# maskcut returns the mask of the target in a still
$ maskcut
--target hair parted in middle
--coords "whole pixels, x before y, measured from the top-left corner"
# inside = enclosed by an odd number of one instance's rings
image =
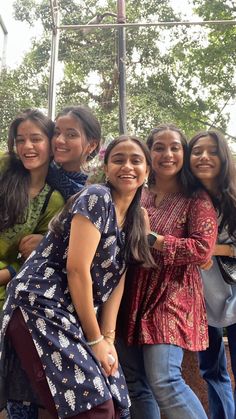
[[[151,151],[153,144],[155,135],[166,131],[171,131],[175,132],[179,134],[181,143],[183,148],[183,166],[179,174],[180,181],[183,189],[183,192],[188,195],[191,193],[189,186],[188,177],[188,175],[186,169],[186,165],[188,148],[187,139],[185,135],[175,124],[171,123],[161,123],[152,129],[148,135],[146,143],[150,151]],[[149,185],[154,184],[155,182],[155,173],[151,170],[149,177]]]
[[[124,259],[126,263],[132,263],[140,264],[146,267],[151,267],[155,266],[148,244],[145,227],[145,221],[142,208],[141,209],[140,201],[143,185],[141,185],[137,190],[133,199],[127,211],[123,227],[123,230],[125,234],[125,245],[123,251]],[[145,143],[137,137],[133,135],[121,135],[110,142],[106,149],[104,157],[104,164],[109,165],[109,157],[112,150],[119,144],[127,141],[131,141],[137,144],[143,152],[146,161],[147,167],[151,167],[151,159],[149,150]],[[56,234],[63,234],[62,220],[70,209],[76,199],[78,198],[82,191],[81,191],[69,199],[64,208],[50,223],[50,229]],[[108,179],[107,185],[111,191],[115,188],[115,185],[111,185]]]

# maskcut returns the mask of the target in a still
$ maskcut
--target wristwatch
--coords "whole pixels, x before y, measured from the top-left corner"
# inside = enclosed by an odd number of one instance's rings
[[[148,240],[149,247],[153,247],[157,239],[158,235],[158,234],[154,232],[150,232],[147,236],[147,240]]]

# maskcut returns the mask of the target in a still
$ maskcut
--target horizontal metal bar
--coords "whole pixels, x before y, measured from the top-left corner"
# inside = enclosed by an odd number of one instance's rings
[[[159,26],[163,27],[182,26],[192,26],[196,25],[200,26],[215,25],[236,25],[236,20],[211,20],[209,21],[180,21],[162,22],[152,22],[144,23],[140,22],[134,23],[130,23],[116,24],[118,23],[110,24],[92,24],[70,25],[61,25],[56,29],[65,30],[77,30],[94,27],[95,28],[104,28],[102,29],[111,28],[116,28],[127,27],[125,28],[139,27],[143,26],[144,27]]]

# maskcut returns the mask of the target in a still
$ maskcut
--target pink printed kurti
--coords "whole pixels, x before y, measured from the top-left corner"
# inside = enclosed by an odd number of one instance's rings
[[[196,198],[186,198],[182,193],[168,194],[156,208],[155,203],[155,196],[150,191],[145,191],[142,198],[142,204],[147,210],[150,220],[151,230],[156,232],[165,237],[164,242],[163,253],[153,249],[153,255],[157,266],[152,269],[137,268],[135,273],[129,272],[126,289],[128,304],[126,308],[126,315],[128,314],[127,334],[126,339],[128,344],[156,344],[160,343],[173,344],[189,350],[196,351],[205,349],[208,345],[207,323],[202,284],[198,266],[210,258],[216,240],[217,230],[217,218],[211,200],[205,192],[200,192]]]

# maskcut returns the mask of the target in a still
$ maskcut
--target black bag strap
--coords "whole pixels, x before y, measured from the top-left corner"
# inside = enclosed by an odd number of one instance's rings
[[[50,187],[50,188],[47,194],[43,205],[40,213],[42,215],[45,211],[47,207],[51,196],[54,190],[54,189]]]

